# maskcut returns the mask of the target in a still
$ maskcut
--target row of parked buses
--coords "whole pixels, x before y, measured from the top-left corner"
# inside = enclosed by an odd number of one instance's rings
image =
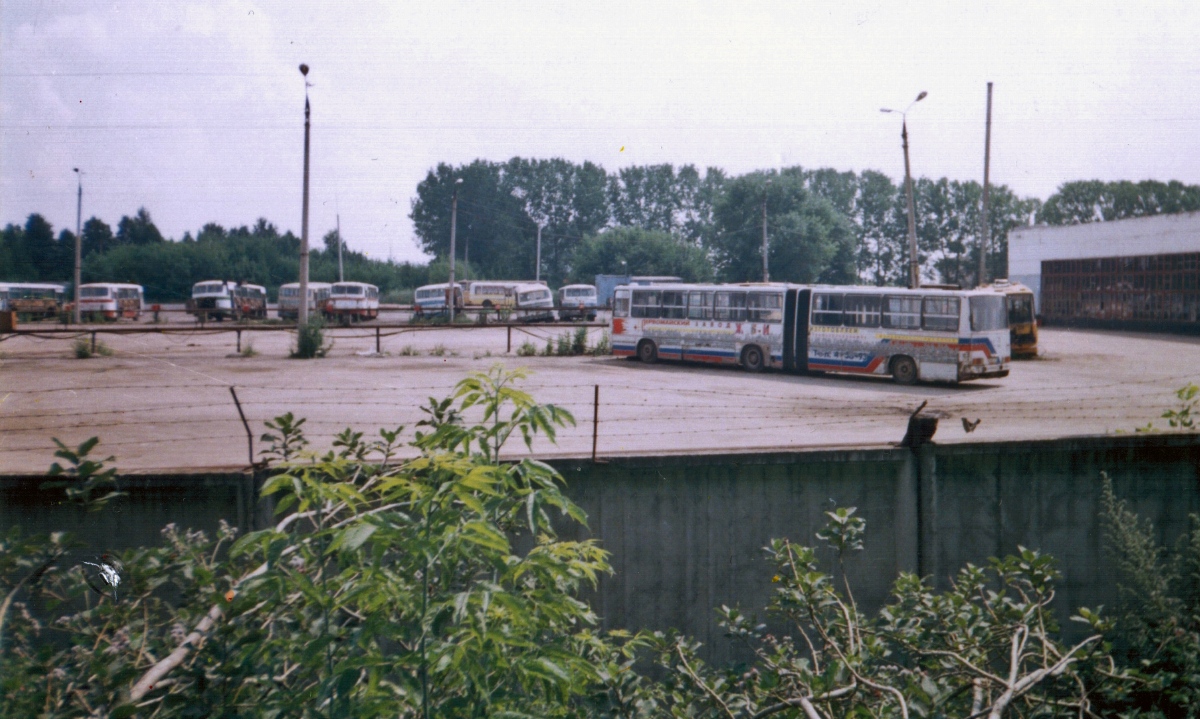
[[[89,283],[80,285],[80,308],[83,315],[91,319],[108,319],[113,320],[123,317],[137,319],[144,309],[144,291],[141,285],[118,283]],[[32,319],[47,319],[57,317],[64,309],[71,307],[65,300],[65,285],[49,283],[0,283],[0,311],[11,311]]]
[[[200,319],[265,319],[267,315],[267,291],[263,286],[227,281],[204,281],[194,285],[191,299],[187,305],[187,311]],[[346,322],[375,319],[379,312],[379,289],[374,285],[358,282],[341,282],[335,283],[309,282],[307,288],[309,313],[320,314],[328,319]],[[298,318],[300,303],[300,283],[289,283],[280,286],[277,310],[280,319],[294,319]]]
[[[613,353],[650,363],[662,359],[734,364],[752,372],[772,368],[793,372],[834,372],[891,376],[897,383],[910,384],[919,381],[964,381],[1008,376],[1011,354],[1009,294],[1007,288],[985,287],[974,290],[785,284],[787,283],[621,285],[615,289],[611,325]]]
[[[533,321],[585,319],[590,321],[595,319],[598,306],[596,286],[580,284],[563,286],[555,293],[543,282],[481,280],[456,282],[453,286],[453,302],[456,310],[471,309],[508,309],[522,311],[522,320]],[[414,293],[414,309],[419,314],[446,312],[451,300],[451,285],[446,282],[419,287]]]

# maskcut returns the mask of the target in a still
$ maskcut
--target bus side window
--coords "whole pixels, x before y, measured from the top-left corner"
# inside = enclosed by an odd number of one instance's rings
[[[735,292],[721,291],[715,293],[715,298],[713,318],[719,320],[742,321],[746,319],[746,292]]]
[[[660,315],[660,299],[658,291],[642,290],[633,292],[632,297],[631,316],[635,318],[658,318]]]
[[[956,297],[925,297],[923,301],[923,326],[925,330],[957,332],[959,328],[961,307],[960,299]]]
[[[842,326],[843,295],[837,294],[813,294],[812,324],[824,326]]]
[[[662,294],[662,305],[661,318],[682,319],[686,317],[686,293],[679,291],[664,291]]]
[[[884,304],[882,316],[882,324],[884,328],[905,329],[919,329],[921,320],[921,298],[908,296],[887,296],[884,300]]]
[[[847,294],[844,300],[844,325],[854,327],[880,327],[880,317],[881,297],[877,295],[855,295]]]
[[[616,292],[613,301],[613,317],[628,317],[630,314],[630,300],[628,292]]]
[[[747,297],[747,307],[748,319],[752,321],[780,321],[782,317],[782,296],[777,293],[750,293]]]

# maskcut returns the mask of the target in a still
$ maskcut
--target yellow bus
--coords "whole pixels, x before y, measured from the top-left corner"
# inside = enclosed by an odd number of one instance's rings
[[[1010,345],[1013,358],[1036,358],[1038,354],[1038,335],[1036,318],[1034,293],[1030,288],[1020,283],[1011,283],[1006,279],[999,279],[986,286],[1004,295],[1006,299],[1010,337]]]

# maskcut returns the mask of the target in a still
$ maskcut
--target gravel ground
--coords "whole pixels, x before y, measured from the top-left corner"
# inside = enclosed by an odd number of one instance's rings
[[[242,343],[253,347],[254,357],[235,353],[235,334],[209,328],[188,333],[102,336],[112,355],[74,360],[71,338],[22,336],[0,341],[0,473],[38,473],[53,461],[53,437],[72,445],[99,435],[101,456],[112,454],[123,472],[206,471],[244,468],[249,463],[246,434],[228,388],[235,386],[259,450],[264,421],[288,411],[304,418],[313,447],[325,450],[336,433],[349,426],[373,436],[380,427],[404,426],[409,437],[427,397],[444,397],[464,375],[498,364],[530,370],[524,385],[539,401],[562,405],[573,413],[578,424],[561,432],[556,446],[539,437],[532,449],[539,456],[591,456],[595,387],[599,385],[598,455],[605,456],[812,448],[886,446],[904,436],[908,414],[922,402],[943,418],[935,441],[941,443],[1037,439],[1131,431],[1150,422],[1166,427],[1159,415],[1175,402],[1174,391],[1190,381],[1200,382],[1200,338],[1043,329],[1040,359],[1015,363],[1009,378],[968,384],[900,387],[880,378],[748,374],[736,369],[664,363],[652,365],[608,357],[518,357],[515,350],[527,339],[537,348],[571,330],[537,325],[513,330],[511,354],[505,328],[404,331],[381,329],[382,354],[375,355],[375,330],[370,325],[329,331],[334,341],[327,358],[308,361],[286,359],[293,336],[287,331],[244,333]],[[982,420],[971,434],[965,432],[961,419]],[[515,456],[526,451],[515,439],[508,449]],[[603,330],[592,329],[589,341],[598,342]]]

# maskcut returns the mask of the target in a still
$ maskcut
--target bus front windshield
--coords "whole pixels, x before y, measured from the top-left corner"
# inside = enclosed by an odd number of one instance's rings
[[[971,296],[970,301],[970,317],[971,329],[978,332],[1003,329],[1008,327],[1008,319],[1005,304],[1005,298],[998,295],[993,296]]]
[[[1008,310],[1008,320],[1010,325],[1033,323],[1033,299],[1032,294],[1016,294],[1007,296]]]

